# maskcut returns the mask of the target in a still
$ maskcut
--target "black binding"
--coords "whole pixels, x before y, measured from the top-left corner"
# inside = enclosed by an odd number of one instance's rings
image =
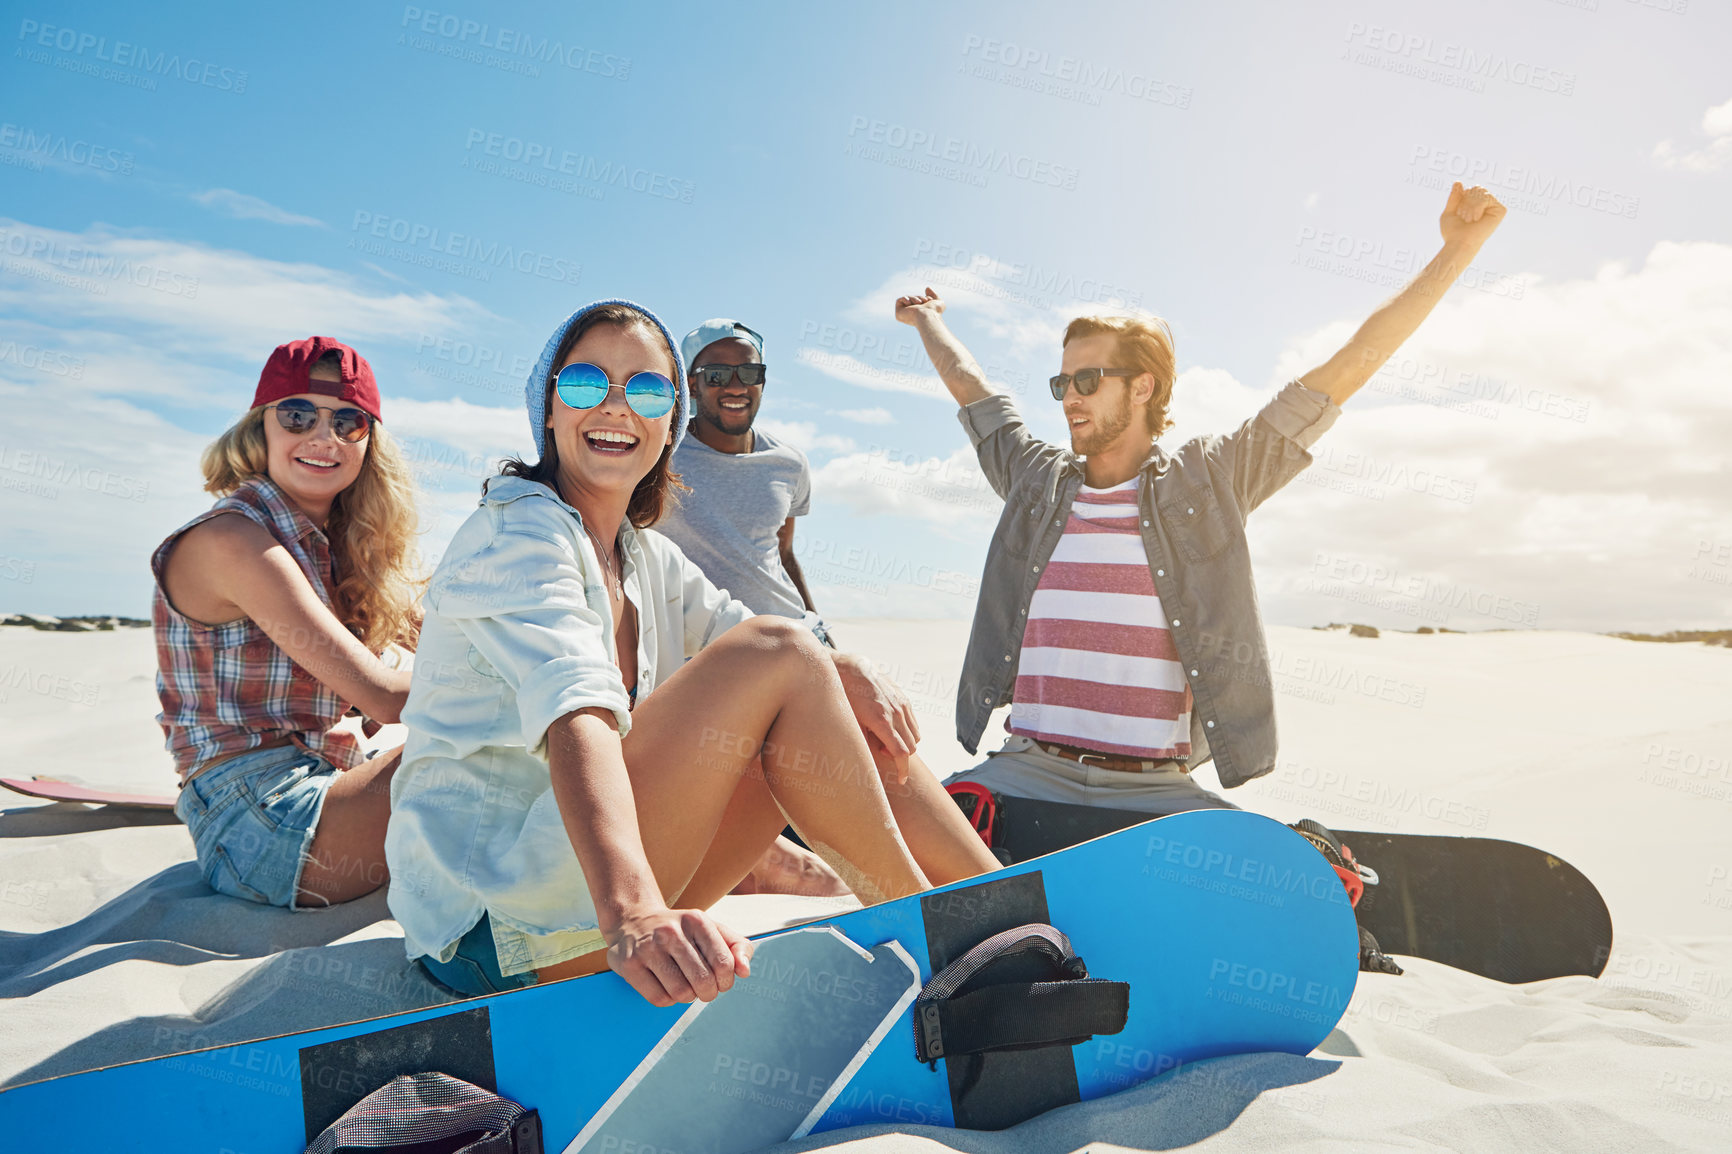
[[[1035,923],[1007,930],[988,938],[934,976],[916,999],[913,1015],[917,1059],[934,1064],[941,1058],[990,1052],[1078,1044],[1096,1035],[1120,1033],[1128,1019],[1128,983],[1089,978],[1085,962],[1075,954],[1066,936],[1049,925]],[[992,983],[991,972],[1002,960],[1033,954],[1048,962],[1051,980]]]

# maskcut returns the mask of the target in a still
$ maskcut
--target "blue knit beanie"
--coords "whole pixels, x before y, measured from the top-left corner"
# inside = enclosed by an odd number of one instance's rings
[[[554,331],[527,380],[525,395],[529,421],[538,458],[545,456],[547,391],[554,368],[554,360],[566,335],[575,324],[590,312],[607,305],[621,305],[640,313],[655,326],[667,347],[674,365],[675,405],[673,411],[672,430],[674,437],[673,447],[677,448],[686,431],[688,404],[684,364],[678,347],[664,323],[653,312],[634,302],[622,299],[610,299],[591,303],[577,310]]]

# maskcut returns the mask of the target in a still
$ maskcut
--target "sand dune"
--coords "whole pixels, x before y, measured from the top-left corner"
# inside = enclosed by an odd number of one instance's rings
[[[1271,629],[1283,755],[1276,773],[1227,795],[1242,806],[1286,820],[1309,815],[1339,827],[1501,837],[1542,845],[1582,868],[1606,895],[1618,933],[1607,974],[1511,987],[1420,961],[1404,977],[1366,976],[1337,1032],[1312,1056],[1252,1055],[1201,1063],[1111,1098],[1058,1111],[999,1134],[934,1131],[897,1122],[819,1136],[786,1149],[1035,1151],[1118,1148],[1256,1150],[1712,1150],[1732,1148],[1732,690],[1732,649],[1562,633],[1382,634]],[[173,822],[8,797],[0,804],[0,1085],[430,1004],[444,996],[404,962],[399,932],[378,895],[329,912],[296,915],[222,898],[202,885],[185,831]],[[173,793],[173,776],[156,727],[150,632],[50,633],[0,628],[0,722],[8,737],[4,776],[50,774],[139,791]],[[972,763],[952,738],[951,698],[966,627],[949,622],[838,622],[842,642],[883,662],[916,703],[929,762],[946,774]],[[811,912],[798,898],[728,898],[723,918],[755,933]]]

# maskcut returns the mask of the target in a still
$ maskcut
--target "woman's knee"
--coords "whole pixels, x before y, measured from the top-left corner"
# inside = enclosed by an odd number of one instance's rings
[[[795,619],[761,614],[741,623],[728,631],[716,644],[749,651],[771,660],[786,660],[796,658],[804,660],[823,655],[822,645],[810,631]]]

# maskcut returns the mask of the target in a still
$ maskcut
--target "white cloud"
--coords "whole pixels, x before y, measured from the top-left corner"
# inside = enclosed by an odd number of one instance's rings
[[[1522,626],[1598,629],[1698,627],[1732,621],[1732,569],[1711,563],[1718,545],[1732,538],[1727,444],[1732,444],[1732,408],[1724,399],[1732,371],[1732,245],[1658,243],[1638,269],[1610,263],[1590,277],[1554,282],[1527,274],[1520,299],[1456,289],[1316,446],[1314,465],[1252,519],[1250,528],[1265,609],[1274,620],[1298,625],[1351,618],[1403,629],[1438,622],[1471,629]],[[971,453],[911,458],[876,448],[831,460],[818,474],[826,496],[863,515],[908,518],[958,538],[987,533],[1001,506],[975,470]],[[1222,369],[1192,365],[1177,382],[1169,448],[1196,434],[1229,432],[1258,411],[1283,383],[1329,359],[1364,319],[1354,314],[1295,339],[1261,385],[1244,384]],[[946,294],[950,309],[995,329],[998,342],[1055,349],[1064,311],[958,292]],[[1382,584],[1323,583],[1318,556],[1381,567]],[[914,271],[899,273],[856,308],[863,317],[911,284],[925,283]]]
[[[825,502],[840,502],[861,515],[905,517],[937,529],[959,540],[970,540],[989,532],[1003,505],[981,473],[972,448],[959,448],[946,457],[923,457],[892,447],[876,446],[835,458],[814,472],[814,492]]]
[[[0,406],[6,414],[5,430],[0,430],[0,537],[7,555],[35,565],[31,582],[6,582],[0,593],[7,607],[62,614],[89,613],[146,614],[152,585],[147,559],[163,537],[209,506],[213,498],[203,493],[198,459],[209,438],[183,430],[122,398],[102,398],[46,387],[20,373],[15,380],[0,379]],[[11,378],[12,365],[3,365],[0,372]]]
[[[133,342],[133,353],[181,364],[228,358],[261,365],[267,352],[285,339],[321,332],[359,344],[369,339],[417,340],[425,334],[447,334],[491,316],[469,298],[408,291],[380,292],[349,274],[312,264],[276,261],[241,252],[94,225],[75,233],[0,218],[0,251],[7,259],[0,274],[0,308],[60,329],[90,330]]]
[[[1724,167],[1732,158],[1732,99],[1724,103],[1707,109],[1702,118],[1700,130],[1708,141],[1695,149],[1677,145],[1669,139],[1656,144],[1652,158],[1664,168],[1699,172],[1714,171]]]
[[[887,425],[895,423],[895,419],[889,410],[879,407],[856,409],[829,410],[833,414],[858,423],[873,425]]]
[[[892,365],[871,365],[852,355],[803,346],[797,351],[796,360],[836,380],[873,390],[904,393],[949,401],[950,397],[941,380],[932,373],[917,373]]]
[[[1609,264],[1591,278],[1550,283],[1533,279],[1520,301],[1455,291],[1317,445],[1317,464],[1252,520],[1266,607],[1290,623],[1351,619],[1408,628],[1430,622],[1389,583],[1338,587],[1336,595],[1317,595],[1313,568],[1319,553],[1379,563],[1412,577],[1410,588],[1471,590],[1536,608],[1529,623],[1562,628],[1676,628],[1732,620],[1731,572],[1697,563],[1701,545],[1732,537],[1726,445],[1732,444],[1732,407],[1725,402],[1725,382],[1732,379],[1732,245],[1660,243],[1639,270]],[[1344,341],[1352,326],[1342,321],[1303,338],[1282,355],[1272,386],[1321,362]],[[1457,612],[1451,627],[1486,628],[1521,624],[1515,612]]]
[[[260,198],[225,188],[217,188],[192,194],[191,199],[207,208],[237,219],[255,219],[282,225],[294,226],[327,227],[324,222],[315,218],[293,213]]]
[[[850,437],[832,434],[820,434],[814,422],[793,422],[773,419],[759,418],[756,423],[774,437],[783,441],[808,454],[817,451],[844,453],[852,451],[856,446]]]

